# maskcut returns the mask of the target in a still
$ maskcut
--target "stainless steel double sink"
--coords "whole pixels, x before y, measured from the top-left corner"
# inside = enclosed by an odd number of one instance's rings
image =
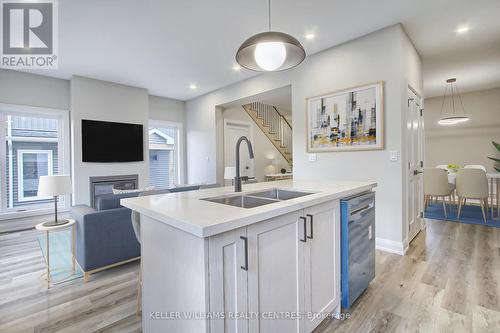
[[[263,191],[262,191],[228,195],[201,199],[206,201],[228,205],[243,208],[252,208],[296,198],[312,194],[313,193],[275,188]]]

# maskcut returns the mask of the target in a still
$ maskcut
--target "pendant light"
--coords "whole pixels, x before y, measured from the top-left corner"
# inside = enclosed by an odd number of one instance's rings
[[[271,4],[269,0],[268,5],[268,31],[254,35],[249,38],[241,45],[236,54],[236,60],[239,65],[245,68],[255,71],[280,71],[292,68],[300,64],[305,58],[306,54],[304,49],[298,40],[286,33],[271,31]]]
[[[444,125],[455,125],[462,122],[468,121],[470,118],[465,113],[465,111],[460,93],[456,84],[456,78],[451,78],[445,81],[447,84],[445,90],[442,104],[441,109],[441,117],[437,124]],[[451,112],[447,115],[443,115],[443,110],[445,105],[447,94],[448,88],[450,88],[451,106]],[[459,102],[462,109],[461,113],[456,113],[456,105],[457,107]],[[458,101],[456,100],[456,96],[458,96]]]

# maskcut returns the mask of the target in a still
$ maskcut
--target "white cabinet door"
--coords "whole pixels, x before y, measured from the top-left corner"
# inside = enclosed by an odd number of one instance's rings
[[[210,305],[210,313],[225,313],[224,319],[212,319],[210,322],[211,332],[224,333],[248,333],[248,321],[243,319],[236,320],[232,314],[247,312],[247,272],[245,268],[247,258],[246,255],[246,228],[241,228],[210,237],[209,242]]]
[[[339,200],[318,205],[305,209],[304,214],[307,220],[307,241],[304,248],[304,279],[305,283],[304,300],[305,313],[314,315],[315,316],[304,321],[305,328],[304,332],[312,332],[321,322],[326,314],[339,309],[340,299],[340,231]]]
[[[302,332],[301,323],[297,318],[293,319],[275,318],[278,313],[288,314],[300,313],[299,304],[302,304],[303,288],[302,274],[298,274],[303,270],[303,260],[297,260],[303,257],[303,243],[299,240],[304,238],[304,223],[299,219],[303,210],[291,213],[259,223],[254,224],[247,227],[249,264],[248,271],[248,308],[251,313],[260,313],[261,317],[249,319],[249,333],[285,333]]]

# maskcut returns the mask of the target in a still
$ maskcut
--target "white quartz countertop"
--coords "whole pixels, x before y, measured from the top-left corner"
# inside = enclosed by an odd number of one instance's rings
[[[370,190],[378,184],[371,182],[329,181],[314,181],[294,179],[243,185],[243,190],[240,194],[246,194],[274,188],[293,190],[314,193],[309,195],[252,208],[243,208],[207,201],[201,199],[236,194],[233,187],[225,187],[205,189],[196,191],[172,193],[124,199],[121,200],[121,205],[154,219],[199,237],[207,237],[248,225],[327,201],[346,197]]]

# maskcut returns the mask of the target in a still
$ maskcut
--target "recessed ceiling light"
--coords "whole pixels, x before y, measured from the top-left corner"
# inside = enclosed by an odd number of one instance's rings
[[[235,71],[240,71],[241,70],[241,66],[237,64],[233,65],[232,69]]]
[[[311,40],[315,38],[315,34],[311,33],[307,34],[306,33],[305,37],[307,40]]]
[[[471,29],[470,28],[469,26],[461,26],[457,28],[456,31],[457,33],[462,34],[467,32]]]
[[[189,87],[190,89],[195,90],[197,89],[197,86],[194,84],[190,84]]]

